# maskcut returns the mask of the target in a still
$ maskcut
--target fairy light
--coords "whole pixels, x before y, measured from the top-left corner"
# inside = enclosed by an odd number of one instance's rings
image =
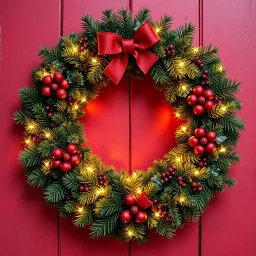
[[[225,147],[221,147],[220,150],[221,153],[225,153],[226,152],[226,148]]]
[[[96,58],[92,58],[92,62],[95,63],[97,62],[97,59]]]
[[[182,85],[181,87],[183,91],[186,91],[187,90],[187,86],[186,85]]]
[[[224,71],[223,70],[223,66],[221,65],[216,69],[220,72]]]
[[[130,230],[128,230],[127,233],[129,237],[133,236],[133,232]]]
[[[160,27],[156,27],[155,30],[156,33],[158,33],[162,30],[161,29]]]
[[[221,109],[222,112],[226,112],[227,108],[226,106],[222,106]]]
[[[199,175],[199,171],[197,169],[194,173],[195,176],[198,176]]]
[[[26,145],[30,144],[31,142],[31,140],[29,138],[25,140]]]
[[[139,193],[140,195],[142,191],[139,187],[137,190],[138,195]]]
[[[180,203],[184,203],[185,201],[185,197],[184,196],[180,196],[179,201]]]
[[[76,110],[80,107],[77,105],[78,104],[74,105],[74,109]]]
[[[155,212],[155,217],[158,217],[156,218],[160,217],[160,213],[159,212]]]
[[[130,182],[132,180],[129,178],[127,178],[127,181]]]
[[[88,172],[92,173],[93,172],[93,168],[92,167],[88,167],[86,168]]]
[[[49,167],[50,166],[50,162],[51,161],[48,160],[44,161],[44,163],[45,167]]]
[[[77,52],[77,47],[75,45],[73,48],[73,52]]]
[[[29,128],[32,129],[36,126],[33,125],[29,125]]]
[[[184,66],[184,62],[182,61],[180,61],[179,64],[180,67],[183,67]]]
[[[82,101],[83,104],[86,100],[86,98],[82,98],[81,102]]]
[[[194,53],[197,53],[199,50],[199,48],[195,47],[193,49]]]
[[[82,213],[84,209],[83,207],[79,207],[78,210],[79,213]]]
[[[179,162],[177,163],[181,162],[181,157],[176,157],[176,162]]]
[[[186,126],[182,126],[181,129],[181,130],[185,132],[186,130],[187,132],[187,130]]]
[[[104,193],[106,191],[104,189],[100,189],[96,191],[96,194],[99,195]]]
[[[136,178],[136,173],[133,173],[133,177]]]
[[[175,113],[175,115],[177,118],[181,116],[180,115],[179,113]]]
[[[46,138],[50,138],[50,133],[46,133],[45,136]]]

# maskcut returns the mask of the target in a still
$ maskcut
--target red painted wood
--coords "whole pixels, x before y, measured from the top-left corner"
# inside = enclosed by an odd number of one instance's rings
[[[256,139],[256,135],[255,128],[256,124],[255,117],[255,106],[254,106],[256,90],[255,84],[256,76],[256,51],[255,47],[256,43],[256,2],[251,0],[231,1],[226,1],[216,0],[216,1],[204,0],[204,44],[212,43],[219,46],[222,59],[230,77],[238,79],[242,82],[242,91],[239,96],[244,107],[239,114],[246,124],[246,130],[242,135],[239,145],[237,149],[242,157],[241,164],[232,168],[231,175],[237,178],[238,182],[234,189],[225,191],[225,193],[217,195],[212,202],[210,207],[203,216],[202,227],[202,255],[213,256],[217,255],[228,256],[232,255],[236,256],[241,255],[252,256],[256,255],[256,237],[255,233],[256,227],[255,215],[256,209],[256,196],[255,191],[256,169],[254,161],[255,157]]]
[[[88,144],[92,149],[93,153],[97,154],[102,159],[105,164],[113,165],[118,171],[123,168],[129,170],[129,100],[128,81],[125,77],[118,86],[111,84],[106,88],[102,89],[100,97],[96,100],[89,104],[86,110],[87,113],[84,119],[85,131],[88,140]],[[61,256],[78,255],[84,255],[96,256],[100,255],[111,256],[117,256],[128,255],[128,244],[119,240],[105,239],[91,240],[88,235],[89,229],[79,229],[74,227],[70,220],[60,220],[60,240]],[[127,6],[127,1],[86,1],[79,0],[75,2],[68,0],[64,0],[64,25],[63,29],[64,35],[74,31],[81,32],[81,23],[79,19],[85,14],[91,14],[94,18],[99,19],[102,11],[108,8],[118,9]]]
[[[145,170],[152,165],[154,159],[162,158],[164,154],[168,152],[175,144],[175,138],[174,133],[179,124],[174,116],[173,110],[167,104],[162,93],[157,92],[150,80],[140,81],[132,80],[132,165],[133,169],[139,169],[143,168]],[[178,255],[198,255],[198,224],[187,224],[183,230],[179,230],[174,240],[170,241],[155,234],[150,234],[150,242],[140,246],[132,242],[131,255],[135,256],[144,255],[169,254],[173,256]],[[198,30],[199,24],[198,1],[172,1],[170,2],[165,0],[157,1],[157,6],[154,1],[138,0],[133,0],[133,9],[135,14],[140,9],[144,7],[151,9],[153,19],[158,20],[166,13],[173,17],[174,28],[186,22],[193,22]],[[195,35],[195,45],[198,45],[198,31]]]
[[[17,159],[19,151],[25,146],[19,143],[23,140],[22,131],[15,124],[13,120],[13,113],[20,108],[17,95],[19,89],[27,85],[32,85],[31,76],[32,71],[40,62],[37,54],[39,47],[43,44],[55,44],[59,37],[59,0],[52,1],[48,0],[43,1],[23,0],[14,0],[2,2],[0,13],[0,81],[1,87],[0,91],[1,99],[0,101],[1,139],[1,184],[0,188],[1,200],[0,207],[1,211],[0,232],[0,255],[5,256],[27,255],[46,256],[44,255],[53,256],[57,255],[57,215],[56,211],[44,205],[42,194],[39,189],[32,189],[27,186],[25,178],[24,171],[18,163]]]

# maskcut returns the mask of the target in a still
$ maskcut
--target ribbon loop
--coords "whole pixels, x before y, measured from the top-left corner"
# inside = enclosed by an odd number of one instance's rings
[[[114,57],[104,71],[104,74],[108,76],[115,84],[119,83],[125,71],[128,64],[128,55],[130,54],[134,56],[138,65],[145,75],[158,59],[158,57],[148,49],[158,43],[160,40],[159,36],[156,34],[152,26],[149,22],[146,22],[135,31],[133,38],[123,39],[120,35],[110,32],[97,32],[98,46],[98,55],[115,55]]]

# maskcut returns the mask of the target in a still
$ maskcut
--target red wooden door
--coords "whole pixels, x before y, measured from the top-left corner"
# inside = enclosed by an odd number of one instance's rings
[[[1,197],[0,226],[0,256],[24,255],[29,256],[107,255],[115,256],[168,255],[177,256],[189,255],[256,256],[256,223],[255,219],[256,201],[256,194],[253,189],[256,175],[253,158],[256,150],[255,118],[253,101],[256,90],[254,84],[256,77],[256,1],[250,0],[231,1],[209,0],[160,0],[156,1],[140,0],[85,1],[57,0],[34,1],[30,0],[15,0],[0,2],[0,74],[1,96],[0,105],[1,135],[1,179],[0,193]],[[238,184],[233,190],[227,191],[222,196],[216,195],[202,219],[201,226],[197,223],[187,224],[183,230],[178,231],[175,239],[170,241],[152,234],[149,243],[139,246],[135,243],[130,244],[111,239],[90,240],[87,235],[88,231],[73,227],[71,221],[59,219],[56,211],[43,204],[42,192],[27,187],[24,173],[17,163],[18,152],[24,146],[19,142],[23,140],[21,130],[17,128],[12,120],[13,112],[19,108],[17,90],[25,85],[31,85],[31,71],[40,61],[36,55],[39,47],[43,44],[55,45],[61,33],[68,34],[73,31],[80,31],[80,17],[87,12],[99,19],[102,10],[109,8],[129,7],[135,12],[146,6],[152,10],[153,18],[158,19],[166,12],[174,17],[174,28],[187,21],[193,22],[197,28],[194,45],[200,42],[219,45],[224,64],[229,71],[229,77],[241,80],[243,84],[240,96],[244,106],[240,114],[246,124],[246,131],[242,136],[238,149],[242,157],[241,164],[232,168],[232,173],[238,180]],[[84,120],[88,142],[94,153],[98,154],[106,164],[112,164],[119,170],[123,168],[130,170],[149,167],[155,159],[162,157],[171,146],[175,145],[174,132],[178,124],[174,117],[173,112],[166,104],[161,93],[156,92],[150,80],[141,81],[131,80],[125,77],[118,86],[111,85],[103,90],[100,98],[88,106],[87,115]]]

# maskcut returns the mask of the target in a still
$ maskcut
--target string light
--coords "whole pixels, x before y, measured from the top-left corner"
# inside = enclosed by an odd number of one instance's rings
[[[155,27],[155,32],[158,33],[162,30],[160,29],[162,28],[158,27],[156,29]]]
[[[221,153],[225,153],[226,152],[226,148],[225,147],[221,147],[220,150]]]
[[[139,187],[137,190],[138,195],[139,193],[140,195],[142,191]]]
[[[199,50],[199,48],[195,47],[193,49],[194,53],[197,53]]]
[[[195,176],[198,176],[199,175],[199,171],[197,169],[194,173]]]
[[[176,157],[176,162],[181,162],[181,157]]]
[[[50,133],[46,133],[45,136],[46,138],[50,138]]]
[[[49,167],[50,166],[50,162],[51,161],[48,160],[44,161],[44,163],[45,167]]]
[[[226,112],[227,108],[226,106],[222,106],[221,109],[222,112]]]
[[[180,203],[184,203],[185,201],[185,197],[184,196],[180,196],[179,201]]]
[[[129,229],[127,233],[129,237],[130,235],[130,237],[133,236],[133,232],[130,230]]]
[[[29,125],[29,128],[32,129],[34,128],[34,125]]]
[[[160,213],[159,212],[155,212],[155,217],[157,217],[157,219],[160,215]]]
[[[182,67],[184,66],[184,62],[182,61],[180,61],[179,66]]]
[[[181,116],[180,115],[179,113],[175,113],[175,115],[177,118]]]
[[[74,105],[74,109],[76,110],[80,107],[77,105],[78,104]]]
[[[29,138],[25,140],[26,145],[28,145],[31,141]]]
[[[181,130],[185,132],[187,130],[186,126],[182,126],[181,129]]]
[[[127,181],[130,182],[132,180],[129,178],[127,178]]]
[[[96,58],[92,58],[92,62],[95,63],[97,62],[97,59]]]
[[[136,173],[133,173],[133,177],[136,178]]]
[[[78,210],[79,213],[82,213],[84,209],[83,207],[79,207]]]
[[[183,91],[186,91],[187,90],[187,86],[186,85],[182,85],[182,87],[181,87]]]
[[[220,72],[224,71],[223,70],[223,66],[221,65],[216,69]]]
[[[93,172],[93,168],[92,167],[88,167],[86,168],[88,172],[92,173]]]
[[[82,98],[82,99],[83,104],[86,100],[86,98]]]
[[[77,52],[77,47],[74,46],[73,49],[74,52]]]
[[[104,189],[100,189],[96,191],[96,194],[99,195],[104,193],[106,191]]]

